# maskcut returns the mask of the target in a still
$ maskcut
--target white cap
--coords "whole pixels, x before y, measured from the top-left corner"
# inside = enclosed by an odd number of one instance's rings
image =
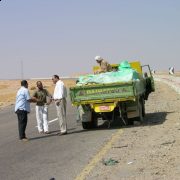
[[[104,59],[100,56],[97,56],[96,55],[95,60],[100,61]]]

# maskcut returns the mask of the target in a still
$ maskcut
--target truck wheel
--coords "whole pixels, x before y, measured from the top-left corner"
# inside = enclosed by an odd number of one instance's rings
[[[144,118],[146,113],[145,110],[145,102],[143,98],[142,100],[142,114]]]
[[[91,121],[89,122],[82,122],[82,125],[83,129],[89,129],[96,128],[98,124],[97,114],[94,112],[92,112]]]
[[[92,117],[91,121],[92,125],[92,128],[97,128],[98,124],[98,120],[97,115],[95,112],[92,112]]]
[[[82,122],[82,125],[83,129],[92,129],[92,122]]]
[[[121,103],[120,106],[119,113],[120,111],[120,116],[124,125],[126,126],[129,125],[129,121],[127,115],[127,108],[125,103]]]
[[[134,120],[132,119],[128,119],[128,125],[133,125],[134,124]]]
[[[143,110],[144,112],[143,108],[144,104],[141,98],[139,101],[138,109],[139,107],[139,117],[138,118],[141,123],[144,121],[144,118],[143,113],[144,113]]]

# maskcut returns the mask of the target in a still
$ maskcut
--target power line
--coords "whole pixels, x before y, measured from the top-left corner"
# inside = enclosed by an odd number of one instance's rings
[[[23,63],[22,59],[20,63],[21,69],[21,78],[23,81],[24,77],[24,72]]]

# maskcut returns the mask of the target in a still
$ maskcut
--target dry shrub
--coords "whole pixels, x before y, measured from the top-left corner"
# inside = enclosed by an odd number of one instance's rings
[[[31,90],[35,90],[36,88],[37,87],[33,86],[29,89]]]
[[[0,85],[0,89],[6,89],[8,86],[9,85]]]
[[[68,88],[76,85],[76,80],[63,80],[63,82],[64,82],[66,87],[68,87]]]

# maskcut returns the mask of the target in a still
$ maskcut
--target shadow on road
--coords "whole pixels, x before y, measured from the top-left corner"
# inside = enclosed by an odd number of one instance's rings
[[[104,130],[124,128],[131,128],[139,126],[152,126],[161,124],[165,122],[167,114],[171,113],[175,113],[173,112],[157,112],[153,113],[147,113],[144,119],[144,122],[140,124],[136,125],[131,125],[125,126],[120,118],[115,120],[116,121],[111,122],[110,127],[109,126],[109,121],[107,120],[104,121],[96,128],[85,130],[84,129],[76,130],[78,128],[72,128],[68,129],[68,134],[64,135],[67,136],[73,134],[81,133],[85,132],[89,131],[87,132],[95,131]],[[50,134],[37,137],[31,138],[29,139],[32,140],[36,140],[44,138],[49,138],[54,136],[58,136],[60,135],[59,130],[54,130],[56,131],[51,131]],[[132,119],[137,122],[137,120],[136,118]],[[81,123],[78,123],[78,125],[81,125]]]
[[[136,125],[127,126],[123,126],[123,128],[131,128],[139,126],[151,126],[163,124],[166,120],[166,116],[171,113],[174,113],[174,111],[170,112],[159,112],[151,113],[147,113],[144,119],[144,122],[140,124]],[[132,119],[135,121],[136,121],[137,118]]]
[[[109,121],[104,121],[104,123],[99,126],[98,127],[98,128],[92,130],[100,130],[111,129],[128,128],[132,128],[138,126],[150,126],[162,124],[166,121],[166,118],[167,114],[171,113],[175,113],[173,111],[171,112],[159,112],[151,113],[147,113],[144,119],[144,122],[142,123],[140,123],[140,121],[138,125],[135,124],[137,123],[135,123],[132,125],[125,126],[123,123],[123,122],[120,118],[115,120],[115,121],[111,123],[110,127],[108,129]],[[133,122],[136,122],[137,122],[137,118],[132,118]]]
[[[174,113],[174,111],[170,112],[163,112],[149,113],[146,114],[145,119],[143,125],[150,125],[150,126],[154,125],[158,125],[164,123],[166,120],[166,116],[171,113]]]
[[[120,118],[118,118],[112,122],[110,123],[110,127],[109,125],[109,121],[107,120],[102,121],[98,126],[98,127],[91,129],[83,130],[85,129],[80,130],[76,130],[68,133],[69,134],[81,133],[89,131],[89,132],[91,131],[108,130],[110,129],[131,128],[139,126],[149,126],[161,124],[166,120],[166,117],[168,113],[174,113],[172,112],[158,112],[156,113],[150,113],[146,114],[146,116],[143,123],[141,123],[137,125],[131,125],[125,126],[123,122]],[[137,122],[137,118],[135,118],[132,120]],[[81,126],[81,123],[79,123],[79,126]]]
[[[29,138],[30,141],[37,140],[41,139],[48,138],[55,136],[57,136],[57,132],[56,134],[51,134],[39,136],[33,138]],[[58,132],[59,132],[59,131],[58,130]]]

